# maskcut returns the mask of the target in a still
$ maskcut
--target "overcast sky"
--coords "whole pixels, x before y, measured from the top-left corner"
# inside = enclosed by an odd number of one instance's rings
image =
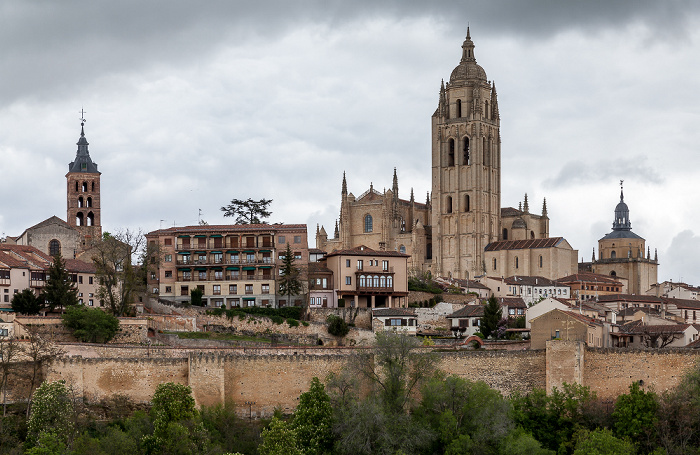
[[[700,283],[700,92],[700,2],[663,0],[431,2],[389,1],[107,1],[0,1],[0,234],[13,235],[53,215],[66,219],[65,173],[76,155],[80,110],[84,108],[90,153],[102,173],[102,223],[105,231],[197,224],[198,215],[211,224],[230,223],[219,209],[233,198],[273,198],[271,222],[306,223],[313,243],[317,222],[331,234],[339,211],[342,173],[347,172],[348,190],[358,196],[373,183],[376,190],[389,189],[394,166],[398,171],[400,197],[408,199],[411,187],[421,203],[430,189],[430,119],[437,106],[440,83],[458,63],[468,23],[478,62],[497,86],[501,119],[502,153],[502,205],[517,207],[527,191],[531,210],[539,212],[546,196],[552,236],[564,236],[587,262],[598,239],[610,231],[622,178],[633,228],[660,257],[659,278]]]

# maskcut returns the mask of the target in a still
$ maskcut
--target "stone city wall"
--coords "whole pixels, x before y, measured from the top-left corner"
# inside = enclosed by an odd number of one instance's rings
[[[368,330],[371,330],[372,326],[371,317],[371,308],[353,308],[345,307],[343,308],[312,308],[309,312],[311,321],[322,323],[325,323],[329,315],[335,315],[344,319],[347,324],[355,324],[356,327]]]
[[[76,342],[77,340],[63,324],[61,317],[20,316],[16,316],[14,322],[15,336],[20,338],[25,337],[29,337],[29,328],[35,329],[40,336],[44,336],[56,343],[67,342]],[[119,318],[119,328],[117,334],[109,343],[119,344],[128,343],[145,343],[147,340],[147,335],[148,323],[146,318],[125,318]]]

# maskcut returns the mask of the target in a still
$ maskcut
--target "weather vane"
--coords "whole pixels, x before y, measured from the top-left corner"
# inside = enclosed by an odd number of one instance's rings
[[[86,121],[84,117],[84,114],[85,112],[83,108],[81,108],[80,115],[81,113],[81,117],[80,119],[82,123],[85,123]]]
[[[623,188],[623,184],[624,180],[620,180],[621,191]]]

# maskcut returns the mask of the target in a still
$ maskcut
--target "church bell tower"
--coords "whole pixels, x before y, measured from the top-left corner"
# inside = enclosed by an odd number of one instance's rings
[[[100,205],[100,173],[97,168],[97,164],[92,161],[88,149],[88,143],[85,136],[84,129],[85,121],[84,117],[81,121],[81,131],[75,160],[69,164],[69,170],[66,175],[67,183],[67,223],[79,231],[82,236],[82,246],[85,250],[95,241],[100,239],[102,235]]]
[[[432,117],[432,186],[433,274],[439,276],[450,276],[454,278],[471,279],[484,273],[484,249],[487,244],[498,240],[500,222],[501,192],[501,158],[500,119],[495,84],[487,80],[485,70],[475,62],[474,47],[468,28],[466,38],[462,46],[462,56],[459,64],[452,72],[448,83],[441,84],[437,109]]]

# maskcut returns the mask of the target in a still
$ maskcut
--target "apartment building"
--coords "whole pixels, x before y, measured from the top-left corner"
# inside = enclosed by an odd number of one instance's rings
[[[278,294],[278,279],[288,243],[294,255],[295,266],[300,268],[304,277],[309,258],[306,225],[298,224],[251,224],[247,225],[211,225],[176,227],[154,231],[145,236],[151,246],[159,246],[159,259],[149,272],[148,281],[150,293],[166,300],[177,302],[189,301],[192,289],[202,289],[204,305],[211,307],[225,307],[258,306],[269,307],[302,304],[304,296],[293,296],[290,303],[286,297]]]

